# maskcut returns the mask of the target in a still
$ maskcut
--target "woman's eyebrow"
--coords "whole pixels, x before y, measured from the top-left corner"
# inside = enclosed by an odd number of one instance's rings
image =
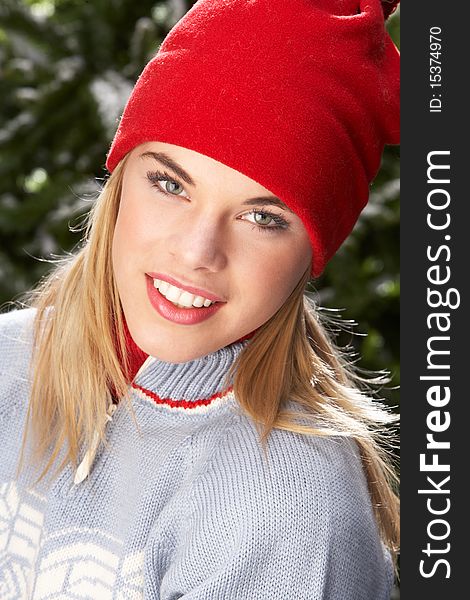
[[[139,158],[145,158],[149,157],[154,159],[173,171],[184,181],[190,185],[194,186],[195,185],[194,181],[188,173],[177,163],[166,154],[162,152],[156,152],[148,151],[141,154]]]
[[[293,211],[283,202],[275,196],[260,196],[262,197],[257,197],[249,199],[243,202],[244,205],[273,205],[278,207],[289,212],[293,213]]]

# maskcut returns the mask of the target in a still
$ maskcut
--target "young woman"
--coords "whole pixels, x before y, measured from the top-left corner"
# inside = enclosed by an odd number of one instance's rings
[[[384,143],[398,143],[398,53],[383,27],[386,12],[378,0],[278,0],[200,0],[172,30],[139,79],[128,102],[106,161],[110,175],[91,213],[83,245],[76,255],[62,262],[31,296],[30,307],[0,316],[0,434],[2,442],[0,497],[0,594],[2,598],[134,598],[202,600],[233,599],[389,600],[393,579],[393,561],[398,545],[398,520],[392,470],[380,431],[393,417],[361,389],[363,381],[338,351],[304,292],[310,278],[318,276],[352,228],[367,200],[368,186],[378,168]]]

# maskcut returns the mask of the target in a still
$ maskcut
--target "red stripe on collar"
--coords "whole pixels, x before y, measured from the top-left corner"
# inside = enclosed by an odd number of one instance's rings
[[[193,409],[199,406],[206,406],[210,404],[215,400],[223,397],[233,390],[233,385],[220,392],[218,392],[206,399],[188,400],[180,399],[182,400],[175,400],[168,398],[162,398],[157,394],[133,382],[131,385],[135,389],[140,391],[153,400],[158,404],[164,404],[174,408],[180,408]]]

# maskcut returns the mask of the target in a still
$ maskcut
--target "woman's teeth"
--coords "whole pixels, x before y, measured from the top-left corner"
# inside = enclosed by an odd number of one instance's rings
[[[194,295],[190,293],[159,279],[154,279],[153,282],[155,288],[170,301],[178,307],[182,308],[203,307],[207,307],[214,303],[214,302],[203,297]]]

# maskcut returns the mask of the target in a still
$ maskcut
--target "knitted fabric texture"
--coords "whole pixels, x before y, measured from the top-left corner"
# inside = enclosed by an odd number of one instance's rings
[[[168,34],[156,54],[143,70],[129,98],[105,163],[110,173],[129,151],[144,142],[159,141],[181,146],[208,156],[252,178],[278,197],[301,218],[310,238],[313,253],[312,274],[318,276],[353,228],[369,197],[369,185],[377,173],[385,144],[399,143],[399,53],[385,29],[384,17],[396,7],[396,1],[382,3],[375,0],[199,0]]]
[[[108,445],[99,448],[89,477],[76,486],[71,466],[51,483],[44,482],[32,488],[33,474],[28,467],[16,480],[15,473],[29,391],[28,367],[31,353],[31,324],[35,313],[30,309],[0,315],[0,438],[3,450],[0,465],[0,598],[12,600],[89,599],[214,600],[389,600],[393,576],[390,558],[380,542],[357,447],[351,440],[319,438],[274,429],[265,459],[254,425],[238,410],[236,400],[223,383],[228,368],[245,344],[236,343],[200,359],[176,365],[149,359],[139,372],[131,390],[139,431],[123,403],[119,404],[107,430]],[[217,398],[205,405],[197,402],[219,394]],[[173,402],[155,402],[153,394]]]

